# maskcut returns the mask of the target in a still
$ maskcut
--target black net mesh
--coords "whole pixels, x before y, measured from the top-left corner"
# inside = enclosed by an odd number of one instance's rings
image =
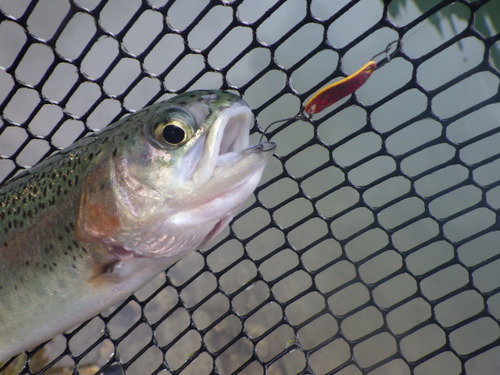
[[[226,1],[190,0],[109,1],[89,0],[0,0],[0,182],[80,137],[146,105],[194,88],[220,88],[238,91],[252,107],[261,128],[272,121],[293,116],[307,96],[336,77],[352,73],[392,41],[402,37],[404,47],[357,92],[308,121],[289,121],[272,128],[267,135],[279,146],[254,197],[226,231],[210,246],[183,259],[125,302],[29,353],[21,374],[233,374],[493,374],[499,372],[500,262],[500,149],[499,71],[500,67],[500,1],[420,1],[244,0]]]

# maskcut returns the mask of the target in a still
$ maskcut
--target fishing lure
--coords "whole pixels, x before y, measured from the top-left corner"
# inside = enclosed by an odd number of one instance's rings
[[[334,103],[347,96],[353,93],[363,85],[377,68],[377,63],[372,60],[367,63],[361,68],[353,74],[346,77],[339,81],[333,83],[319,90],[308,100],[304,106],[304,110],[309,117],[322,111]]]
[[[373,56],[371,60],[354,73],[317,91],[304,105],[304,111],[309,119],[312,115],[322,111],[331,105],[345,97],[353,93],[361,87],[368,79],[374,71],[389,62],[394,54],[401,48],[401,42],[399,39],[390,43],[386,46],[385,50]],[[374,61],[381,55],[386,55],[383,59],[378,62]],[[395,50],[391,53],[394,44],[396,46]]]
[[[374,56],[356,72],[342,79],[320,89],[302,106],[298,114],[293,117],[279,120],[272,122],[264,129],[261,140],[268,129],[274,124],[291,120],[310,120],[314,114],[318,113],[347,96],[353,93],[361,87],[368,79],[374,71],[391,61],[392,57],[399,51],[402,45],[401,38],[388,44],[384,50]],[[381,55],[385,55],[380,61],[376,61]]]

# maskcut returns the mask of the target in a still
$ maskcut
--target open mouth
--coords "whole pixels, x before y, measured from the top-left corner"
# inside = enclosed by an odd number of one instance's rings
[[[241,107],[241,111],[237,112],[230,117],[217,131],[221,133],[221,139],[218,149],[219,151],[217,156],[216,167],[222,166],[228,163],[234,162],[241,157],[242,152],[248,151],[249,152],[255,151],[266,152],[273,151],[276,146],[273,142],[264,142],[253,146],[249,146],[249,135],[251,127],[253,123],[253,114],[247,106]]]
[[[246,110],[229,118],[226,124],[217,130],[221,132],[221,139],[218,148],[218,153],[216,157],[216,162],[215,167],[221,167],[234,162],[239,158],[242,151],[248,148],[249,144],[249,133],[253,118],[253,116],[247,114]]]
[[[245,110],[230,117],[222,130],[222,137],[219,148],[219,156],[229,152],[238,152],[249,146],[249,134],[253,116],[249,110]]]
[[[196,169],[195,176],[198,181],[206,181],[211,177],[215,169],[221,167],[234,163],[241,158],[241,152],[248,148],[250,130],[253,123],[253,114],[250,109],[245,105],[234,105],[223,110],[217,117],[211,127],[204,141],[203,150],[200,156],[198,165]]]

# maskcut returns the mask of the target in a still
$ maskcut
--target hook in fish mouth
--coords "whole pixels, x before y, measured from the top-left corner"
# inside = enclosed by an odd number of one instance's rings
[[[238,100],[231,105],[221,110],[217,115],[203,139],[197,141],[203,143],[198,159],[198,163],[193,174],[193,180],[202,181],[207,181],[213,174],[217,167],[226,166],[237,161],[243,151],[249,147],[249,135],[254,119],[253,113],[243,100]]]

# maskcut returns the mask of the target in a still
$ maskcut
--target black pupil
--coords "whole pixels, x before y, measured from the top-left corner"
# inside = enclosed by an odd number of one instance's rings
[[[184,139],[185,137],[185,133],[183,129],[175,125],[168,125],[164,127],[163,132],[163,137],[165,141],[171,144],[177,144],[181,143]]]

